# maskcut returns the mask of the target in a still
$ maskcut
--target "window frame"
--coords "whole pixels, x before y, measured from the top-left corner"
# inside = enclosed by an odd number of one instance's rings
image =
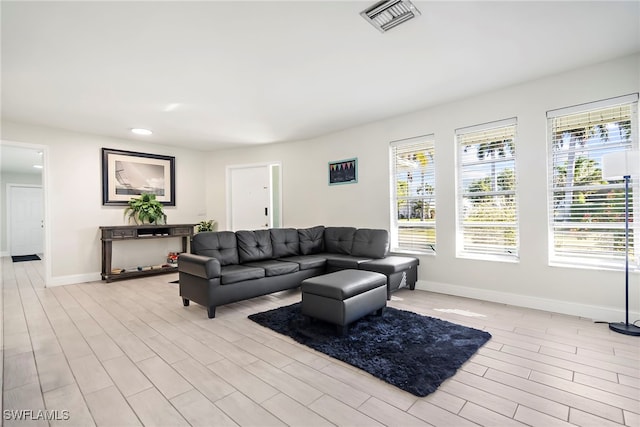
[[[390,246],[391,252],[402,253],[436,255],[436,241],[437,229],[435,216],[437,201],[436,167],[435,134],[428,134],[405,139],[392,141],[389,146],[390,170],[390,197],[391,201],[390,236]],[[422,181],[427,176],[432,177],[430,181],[433,185],[424,182],[421,184],[430,186],[431,193],[429,197],[416,195],[398,196],[397,153],[398,147],[410,148],[412,146],[418,147],[424,143],[424,150],[430,152],[428,156],[431,160],[422,170]],[[430,216],[433,211],[433,217],[426,221],[418,221],[410,225],[406,225],[399,221],[399,205],[403,199],[409,202],[418,202],[422,199],[423,204],[425,199],[431,199],[433,207],[428,214]],[[417,248],[413,246],[404,246],[401,242],[404,238],[416,236],[415,245],[420,245],[421,239],[417,232],[408,232],[401,238],[402,228],[409,229],[420,229],[424,231],[425,248]],[[432,236],[431,240],[426,236]]]
[[[625,260],[621,253],[619,257],[602,254],[589,254],[587,249],[575,255],[569,255],[569,250],[556,250],[556,230],[571,228],[566,226],[572,224],[596,234],[598,230],[615,229],[624,232],[624,221],[612,222],[564,222],[555,220],[555,193],[569,188],[595,191],[624,189],[624,180],[616,180],[606,181],[601,177],[603,183],[586,186],[556,187],[554,177],[555,170],[560,163],[556,162],[556,155],[554,135],[555,133],[554,120],[563,118],[567,121],[574,117],[621,106],[630,107],[630,141],[627,148],[621,149],[625,142],[621,139],[617,145],[606,147],[612,151],[639,150],[640,144],[638,130],[638,93],[547,111],[547,142],[548,158],[547,185],[548,201],[547,205],[548,219],[548,262],[550,266],[556,266],[574,268],[624,270]],[[629,262],[630,271],[640,271],[640,221],[629,222],[630,241],[635,247],[635,255],[630,253]],[[630,214],[634,218],[640,218],[640,177],[632,175],[630,185]],[[601,147],[575,148],[576,153],[605,151],[604,143]],[[589,122],[576,122],[575,128],[587,127]],[[607,123],[619,122],[620,118],[611,118]],[[585,214],[591,215],[596,212],[583,210]],[[596,155],[586,157],[592,160]],[[575,239],[580,237],[576,232]],[[604,233],[602,238],[607,238]]]
[[[461,258],[508,262],[519,262],[520,246],[518,189],[517,160],[517,117],[511,118],[455,129],[456,157],[456,257]],[[491,250],[493,246],[484,244],[485,250],[482,244],[470,245],[466,243],[465,237],[469,237],[465,230],[469,225],[469,221],[465,221],[465,206],[469,206],[471,197],[493,197],[497,200],[505,196],[511,196],[514,207],[514,221],[510,222],[502,221],[487,222],[479,227],[488,230],[492,227],[502,227],[506,233],[511,228],[514,234],[513,240],[515,242],[513,246],[504,246],[502,251]],[[466,191],[464,179],[469,176],[472,167],[492,166],[513,162],[513,190],[492,189],[491,191],[474,193]],[[464,161],[467,147],[475,144],[492,143],[491,139],[502,134],[504,145],[509,137],[512,142],[510,158],[500,156],[487,159],[483,158],[472,161]],[[497,175],[494,180],[497,184]],[[496,244],[493,248],[500,247]],[[489,231],[486,236],[490,236]]]

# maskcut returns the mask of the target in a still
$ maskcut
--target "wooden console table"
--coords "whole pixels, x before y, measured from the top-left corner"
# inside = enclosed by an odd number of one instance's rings
[[[102,279],[108,282],[137,277],[169,273],[177,271],[177,267],[172,266],[140,271],[136,270],[129,270],[118,273],[112,273],[112,243],[115,241],[153,239],[182,237],[182,252],[187,252],[189,243],[192,236],[195,224],[179,224],[177,225],[134,225],[112,226],[103,226],[99,227],[101,231],[102,251]]]

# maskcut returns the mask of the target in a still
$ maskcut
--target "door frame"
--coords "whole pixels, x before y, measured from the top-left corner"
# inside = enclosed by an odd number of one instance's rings
[[[51,207],[49,186],[51,181],[50,174],[49,147],[42,144],[36,144],[7,140],[0,140],[1,145],[42,151],[43,155],[42,161],[43,166],[41,178],[42,178],[41,185],[43,192],[43,215],[44,231],[43,236],[44,240],[43,244],[44,250],[43,258],[44,266],[44,282],[46,287],[51,283],[52,279],[51,234],[51,225],[50,221],[51,215],[50,211]],[[7,209],[5,213],[5,218],[7,231],[9,234],[10,208],[7,202]],[[10,245],[10,235],[7,235],[7,244]],[[8,197],[8,186],[17,184],[7,184],[6,193]],[[10,246],[6,249],[10,252]]]
[[[273,228],[274,214],[274,205],[278,207],[279,221],[278,227],[283,227],[282,200],[282,165],[280,161],[274,161],[268,162],[247,164],[229,165],[226,168],[226,230],[232,230],[232,190],[231,175],[233,170],[263,167],[267,167],[268,169],[270,195],[269,196],[269,228]],[[278,178],[277,193],[274,185],[273,172],[274,167],[278,168],[277,172]],[[274,204],[274,195],[278,195]]]

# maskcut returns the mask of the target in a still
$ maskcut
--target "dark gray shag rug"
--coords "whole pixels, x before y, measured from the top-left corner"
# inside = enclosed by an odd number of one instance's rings
[[[420,315],[412,312],[387,307],[382,317],[369,315],[351,324],[347,336],[337,336],[335,326],[322,321],[305,322],[300,312],[300,303],[260,313],[249,315],[250,319],[261,325],[288,336],[300,343],[359,368],[393,385],[417,396],[425,396],[433,392],[492,337],[489,333],[438,319]]]

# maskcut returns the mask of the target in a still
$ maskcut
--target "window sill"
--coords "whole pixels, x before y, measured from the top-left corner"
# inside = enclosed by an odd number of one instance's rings
[[[396,249],[395,249],[390,251],[390,255],[396,255],[403,256],[401,255],[418,256],[435,256],[437,252],[433,251],[424,252],[418,251],[404,250]]]
[[[586,270],[592,270],[605,271],[618,272],[623,273],[625,269],[624,265],[620,265],[608,264],[605,263],[601,264],[587,264],[575,262],[565,261],[559,261],[555,260],[549,262],[548,266],[558,268],[566,268]],[[629,266],[629,274],[640,274],[640,268],[632,266]]]

